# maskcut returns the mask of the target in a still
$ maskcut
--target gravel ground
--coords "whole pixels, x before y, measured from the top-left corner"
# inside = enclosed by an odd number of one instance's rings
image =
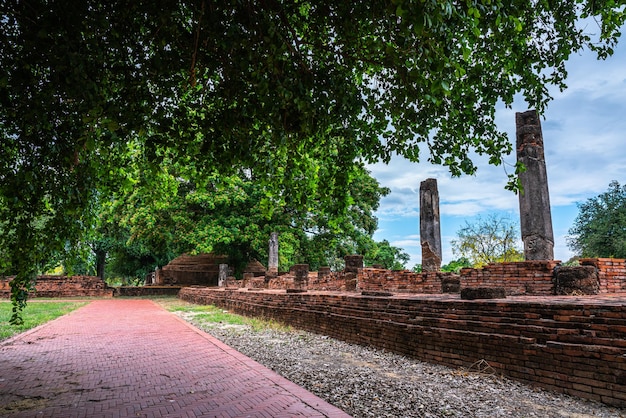
[[[626,409],[619,409],[527,386],[495,374],[486,362],[482,362],[467,369],[455,369],[426,363],[388,352],[346,343],[324,336],[301,331],[284,331],[269,329],[257,331],[243,325],[208,324],[195,321],[192,314],[179,313],[182,317],[230,346],[355,417],[590,417],[626,417]]]

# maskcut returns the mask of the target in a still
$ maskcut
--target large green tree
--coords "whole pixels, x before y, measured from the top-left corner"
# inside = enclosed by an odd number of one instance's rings
[[[342,192],[351,182],[351,166],[360,161],[388,160],[394,152],[419,162],[419,145],[426,144],[429,161],[449,167],[453,175],[475,172],[470,154],[486,154],[495,165],[512,146],[494,122],[495,103],[511,104],[517,92],[541,112],[549,99],[548,85],[564,86],[566,58],[587,46],[604,58],[611,53],[624,20],[624,7],[614,0],[518,1],[483,0],[299,1],[191,1],[3,0],[0,4],[0,183],[0,202],[3,226],[2,253],[17,278],[12,282],[13,300],[20,305],[39,266],[68,243],[78,241],[94,222],[95,204],[124,184],[124,157],[132,140],[152,165],[166,158],[193,161],[199,171],[227,173],[249,168],[266,187],[266,201],[289,199],[303,203],[319,188],[326,199],[349,205]],[[593,39],[578,22],[594,17],[599,37]],[[325,172],[316,172],[319,159],[327,161]],[[44,222],[38,230],[32,222]]]
[[[581,257],[605,257],[626,258],[626,186],[622,186],[616,181],[612,181],[607,191],[578,205],[579,213],[569,231],[568,246]]]
[[[364,260],[365,265],[379,265],[386,269],[397,270],[402,270],[406,268],[406,264],[410,258],[409,254],[404,251],[400,248],[391,245],[386,239],[382,241],[374,244],[370,250],[365,253]]]
[[[108,272],[126,279],[134,271],[134,277],[141,277],[156,266],[162,266],[181,253],[215,252],[229,256],[229,262],[240,271],[252,257],[266,263],[270,232],[280,233],[283,257],[280,267],[285,270],[295,263],[309,263],[314,270],[348,254],[365,251],[377,226],[377,221],[374,215],[381,197],[389,193],[361,166],[354,165],[350,188],[343,190],[349,205],[315,196],[303,203],[276,199],[264,202],[265,190],[250,170],[244,170],[237,175],[205,174],[200,176],[189,166],[163,163],[159,170],[147,172],[139,168],[135,173],[132,189],[103,205],[97,230],[89,242],[96,253],[106,250],[112,268]]]

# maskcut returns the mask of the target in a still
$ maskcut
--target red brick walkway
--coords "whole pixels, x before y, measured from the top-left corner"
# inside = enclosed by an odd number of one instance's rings
[[[0,415],[20,417],[348,417],[345,413],[188,324],[148,300],[98,300],[70,314],[12,339],[0,343]]]

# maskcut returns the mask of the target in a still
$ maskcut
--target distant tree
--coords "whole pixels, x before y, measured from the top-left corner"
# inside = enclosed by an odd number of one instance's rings
[[[579,259],[581,258],[578,256],[573,256],[568,260],[564,262],[561,263],[562,266],[579,266],[580,264]]]
[[[383,268],[393,270],[402,270],[406,268],[406,264],[411,257],[402,249],[391,245],[386,239],[377,243],[364,257],[364,265],[381,265]]]
[[[626,258],[626,185],[622,186],[616,181],[611,181],[608,191],[588,200],[584,203],[578,205],[579,213],[572,228],[569,230],[568,247],[582,257],[605,257]]]
[[[412,269],[413,272],[420,273],[422,272],[422,264],[418,263],[417,265],[416,263]]]
[[[460,257],[460,258],[451,261],[447,264],[442,266],[440,270],[443,272],[452,272],[457,273],[461,270],[460,269],[468,267],[472,267],[472,263],[468,259],[464,257]]]
[[[521,261],[524,259],[523,254],[518,245],[518,230],[516,225],[508,218],[495,215],[490,215],[485,219],[478,217],[475,223],[470,223],[466,221],[466,225],[457,232],[458,239],[451,241],[452,249],[454,254],[469,260],[473,267],[480,267],[486,264],[494,262],[502,262]]]

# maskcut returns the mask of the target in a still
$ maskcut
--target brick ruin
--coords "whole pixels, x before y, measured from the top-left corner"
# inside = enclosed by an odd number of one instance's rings
[[[430,178],[420,183],[420,237],[422,253],[422,270],[425,272],[436,272],[440,270],[442,258],[442,251],[440,225],[439,197],[438,193],[437,180]]]
[[[454,367],[468,367],[476,361],[485,360],[498,372],[515,379],[553,390],[626,408],[626,260],[602,258],[581,260],[581,267],[563,267],[558,261],[542,260],[488,265],[480,269],[462,269],[459,273],[395,271],[364,267],[361,256],[348,256],[344,271],[333,272],[328,267],[312,273],[306,264],[297,265],[285,274],[263,274],[258,262],[251,264],[256,271],[242,280],[227,277],[221,286],[168,286],[178,291],[179,298],[195,303],[212,304],[241,314],[270,318],[300,328],[359,344],[363,344]],[[81,296],[112,296],[113,290],[96,277],[41,276],[34,296],[58,297]],[[459,295],[465,289],[493,289],[497,299],[464,300]],[[9,280],[0,280],[0,291],[9,296]],[[167,286],[144,286],[148,290]]]
[[[194,285],[217,286],[219,277],[219,265],[225,262],[227,257],[222,255],[208,254],[190,255],[184,254],[172,260],[161,269],[156,269],[154,273],[146,277],[145,285],[166,286],[187,286]]]
[[[346,268],[341,271],[332,271],[327,267],[322,267],[316,272],[310,272],[306,264],[295,265],[288,272],[277,275],[263,275],[261,271],[245,274],[243,280],[238,280],[233,277],[226,278],[221,287],[232,289],[236,288],[282,290],[394,292],[399,293],[430,294],[459,293],[462,288],[502,288],[507,296],[531,295],[536,296],[567,295],[588,295],[626,292],[626,260],[602,258],[580,260],[580,266],[564,268],[558,260],[539,260],[488,264],[481,268],[463,268],[458,274],[447,272],[426,272],[418,273],[407,270],[389,270],[371,267],[363,267],[363,256],[352,255],[345,258]]]
[[[309,273],[307,265],[294,266],[290,272],[279,275],[248,277],[244,280],[226,279],[221,287],[187,287],[180,290],[179,298],[195,303],[216,305],[240,314],[269,318],[303,329],[351,342],[370,346],[453,367],[467,367],[483,359],[498,372],[515,379],[548,389],[621,407],[626,407],[626,260],[602,258],[580,260],[580,267],[563,267],[558,261],[546,260],[490,264],[479,269],[463,268],[459,273],[395,271],[362,266],[362,256],[348,256],[345,270],[336,272],[323,268]],[[463,290],[471,290],[473,297],[461,298]]]
[[[269,265],[267,270],[258,262],[251,262],[241,281],[230,276],[225,257],[212,255],[182,256],[146,278],[146,289],[169,288],[177,290],[179,298],[195,303],[215,305],[244,315],[264,317],[354,343],[363,344],[454,367],[468,367],[481,359],[504,375],[549,389],[626,408],[626,260],[604,258],[582,259],[577,267],[563,266],[553,258],[553,238],[541,128],[535,111],[517,114],[518,158],[528,169],[523,181],[524,194],[520,198],[521,230],[526,261],[489,264],[480,269],[464,268],[458,274],[439,272],[441,261],[438,193],[435,179],[428,179],[420,189],[420,234],[422,238],[424,272],[396,271],[364,266],[361,255],[346,256],[344,271],[332,271],[326,266],[310,272],[308,264],[298,264],[285,273],[278,273],[278,234],[272,233],[269,243]],[[58,290],[63,282],[75,287],[71,278],[53,278],[38,282],[38,295],[63,296]],[[86,289],[96,288],[89,279],[82,278]],[[8,289],[8,281],[0,282],[0,291]],[[58,284],[55,295],[52,283]]]
[[[67,276],[43,275],[37,277],[37,279],[34,292],[30,293],[30,297],[48,297],[52,298],[65,297],[113,297],[113,289],[108,287],[101,278],[92,276]],[[0,278],[0,297],[9,298],[11,293],[10,284],[12,277]]]
[[[385,294],[361,292],[323,292],[317,291],[290,293],[283,291],[254,289],[182,288],[179,297],[193,303],[215,305],[240,314],[273,319],[296,327],[353,343],[372,346],[431,362],[454,367],[468,367],[483,359],[500,374],[548,389],[621,407],[626,407],[626,293],[620,297],[520,296],[504,299],[464,301],[456,295]]]

